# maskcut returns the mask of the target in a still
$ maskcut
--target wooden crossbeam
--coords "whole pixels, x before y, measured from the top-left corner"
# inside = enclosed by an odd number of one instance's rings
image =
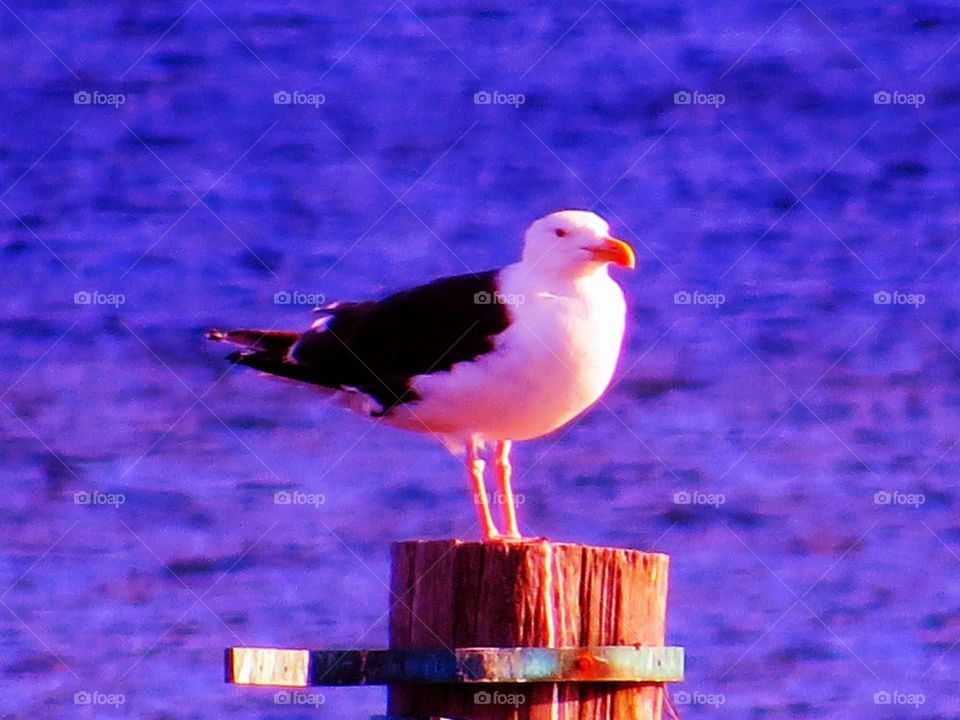
[[[261,648],[231,648],[227,650],[227,681],[233,684],[294,687],[452,683],[604,682],[623,683],[653,683],[676,682],[683,679],[684,662],[683,649],[678,647],[605,646],[589,648],[464,648],[453,650],[331,650],[316,651]]]
[[[283,687],[308,687],[309,681],[310,650],[262,648],[247,648],[237,647],[226,650],[226,676],[227,682],[240,685],[253,685]]]

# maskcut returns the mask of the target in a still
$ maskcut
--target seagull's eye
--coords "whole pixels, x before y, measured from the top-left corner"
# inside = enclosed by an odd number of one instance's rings
[[[565,237],[568,235],[568,231],[562,228],[557,228],[554,230],[554,234],[558,237],[563,238],[561,237]]]

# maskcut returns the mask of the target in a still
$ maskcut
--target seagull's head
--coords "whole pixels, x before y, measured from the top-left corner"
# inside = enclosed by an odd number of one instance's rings
[[[534,222],[525,233],[523,256],[523,263],[539,271],[574,278],[592,274],[613,264],[617,266],[631,269],[635,267],[635,253],[628,244],[611,236],[608,223],[593,212],[577,210],[565,210],[552,213]]]

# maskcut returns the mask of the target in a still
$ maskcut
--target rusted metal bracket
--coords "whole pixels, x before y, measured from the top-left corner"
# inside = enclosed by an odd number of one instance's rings
[[[233,684],[285,687],[460,683],[603,682],[622,683],[660,683],[682,681],[684,671],[683,647],[602,646],[587,648],[461,648],[454,650],[297,650],[266,648],[229,648],[226,652],[226,680]]]

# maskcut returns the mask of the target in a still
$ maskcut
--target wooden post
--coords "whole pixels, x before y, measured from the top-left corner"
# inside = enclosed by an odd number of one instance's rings
[[[289,688],[383,684],[390,686],[388,720],[645,720],[661,720],[664,683],[683,681],[683,648],[663,646],[668,557],[659,554],[533,541],[466,543],[451,540],[403,542],[394,546],[390,649],[305,649],[262,647],[228,647],[224,658],[227,683]]]
[[[664,554],[540,541],[489,543],[445,541],[406,541],[393,546],[390,627],[390,648],[400,650],[452,649],[478,647],[535,647],[664,646],[668,559]],[[486,720],[661,720],[664,687],[660,684],[580,682],[566,683],[512,683],[506,684],[390,684],[388,716],[408,718],[444,717]],[[591,671],[586,659],[577,669]]]

